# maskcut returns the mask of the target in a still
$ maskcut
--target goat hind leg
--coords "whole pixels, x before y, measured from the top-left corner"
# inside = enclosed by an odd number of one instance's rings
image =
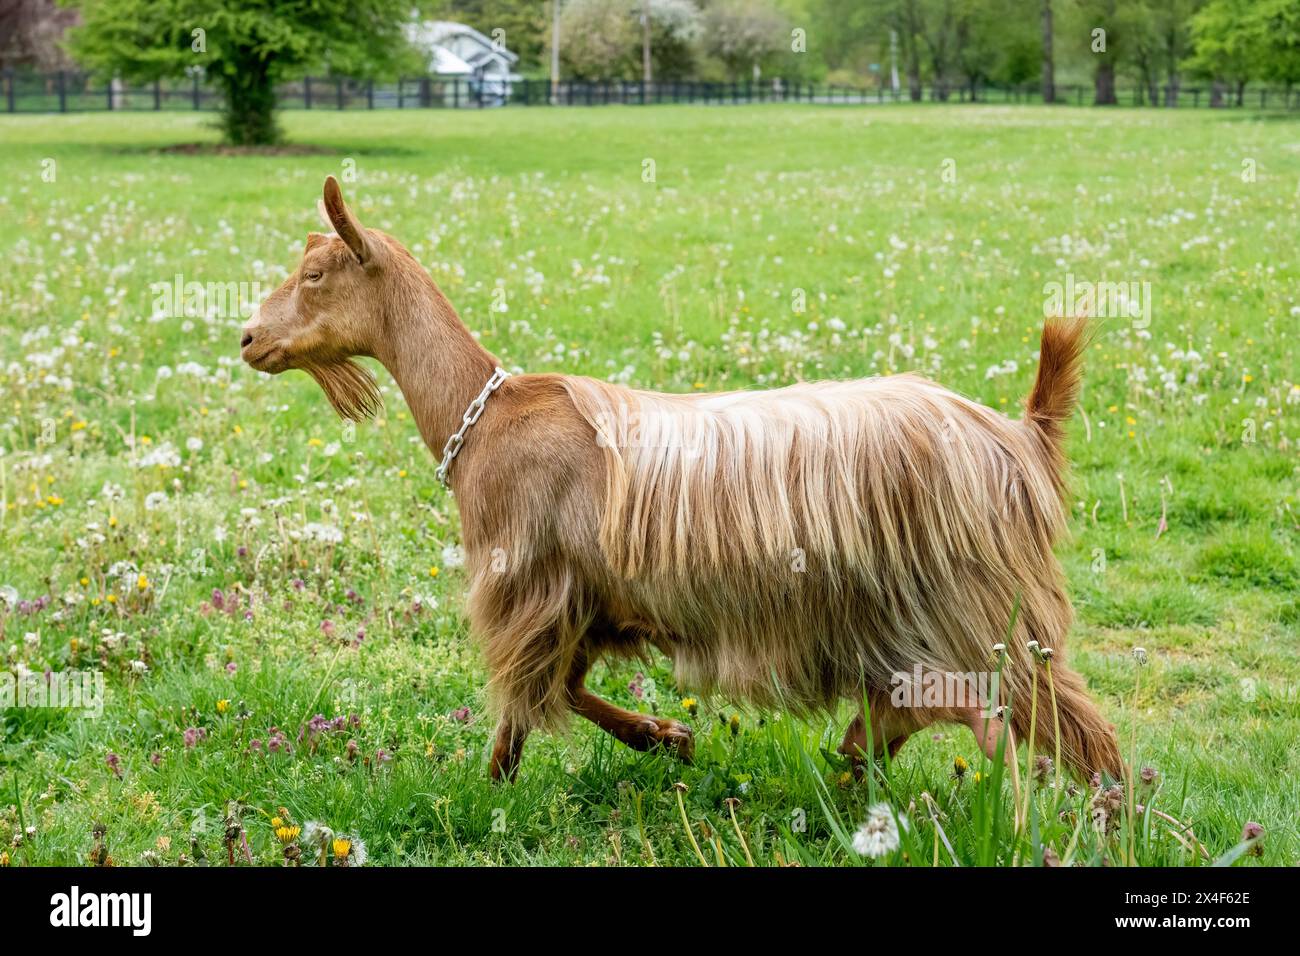
[[[689,764],[693,756],[693,731],[689,726],[679,721],[628,711],[613,705],[592,693],[579,683],[572,691],[573,710],[633,749],[646,751],[662,747]]]

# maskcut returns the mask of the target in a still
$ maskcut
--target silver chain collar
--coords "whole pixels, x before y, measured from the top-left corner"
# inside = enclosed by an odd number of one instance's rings
[[[444,447],[440,464],[436,472],[436,477],[444,487],[449,487],[447,475],[452,462],[461,450],[468,430],[477,422],[485,407],[487,399],[504,381],[510,374],[500,367],[496,367],[493,373],[478,396],[469,404],[463,416],[462,423],[457,431],[451,435]]]

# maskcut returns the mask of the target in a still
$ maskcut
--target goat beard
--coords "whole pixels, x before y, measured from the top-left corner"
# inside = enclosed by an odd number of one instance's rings
[[[374,417],[382,407],[382,399],[374,376],[359,364],[349,359],[336,362],[309,365],[304,368],[318,383],[338,415],[344,420],[359,421]]]

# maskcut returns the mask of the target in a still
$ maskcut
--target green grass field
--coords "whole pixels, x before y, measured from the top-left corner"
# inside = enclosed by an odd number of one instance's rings
[[[1300,862],[1300,262],[1300,125],[1285,116],[1063,108],[777,106],[285,115],[291,140],[320,147],[309,155],[236,157],[162,149],[215,138],[195,115],[0,116],[0,627],[0,671],[103,671],[106,697],[98,720],[47,707],[0,711],[0,847],[8,864],[85,864],[99,823],[113,862],[280,862],[284,851],[270,820],[320,824],[364,842],[370,864],[833,864],[865,862],[849,841],[874,804],[908,816],[900,847],[877,864],[1141,863],[1202,864],[1238,853],[1238,866]],[[356,171],[343,188],[363,221],[403,239],[490,348],[514,369],[584,373],[663,390],[720,389],[917,370],[1013,416],[1032,379],[1047,282],[1149,282],[1150,321],[1102,320],[1070,442],[1075,465],[1072,534],[1060,547],[1078,614],[1069,650],[1138,768],[1158,772],[1136,795],[1149,811],[1129,820],[1116,793],[1055,789],[1051,775],[1030,791],[1023,752],[1018,785],[981,758],[969,731],[936,726],[862,783],[833,754],[847,719],[814,724],[709,698],[695,703],[696,764],[628,751],[583,722],[566,737],[533,736],[515,786],[487,782],[483,669],[465,625],[456,512],[390,378],[382,420],[345,430],[307,375],[260,376],[238,362],[239,315],[228,309],[184,319],[158,315],[153,283],[278,283],[297,262],[324,176]],[[597,667],[591,686],[616,703],[685,719],[688,696],[659,661]],[[1241,853],[1242,828],[1253,820],[1265,833]]]

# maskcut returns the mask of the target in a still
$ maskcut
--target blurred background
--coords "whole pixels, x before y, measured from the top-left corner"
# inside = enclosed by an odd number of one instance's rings
[[[921,100],[1041,101],[1104,105],[1293,107],[1292,85],[1300,75],[1300,0],[551,0],[382,0],[268,3],[246,0],[0,0],[0,109],[11,112],[134,109],[210,109],[224,111],[229,140],[262,144],[274,140],[273,108],[405,108],[670,102]]]

